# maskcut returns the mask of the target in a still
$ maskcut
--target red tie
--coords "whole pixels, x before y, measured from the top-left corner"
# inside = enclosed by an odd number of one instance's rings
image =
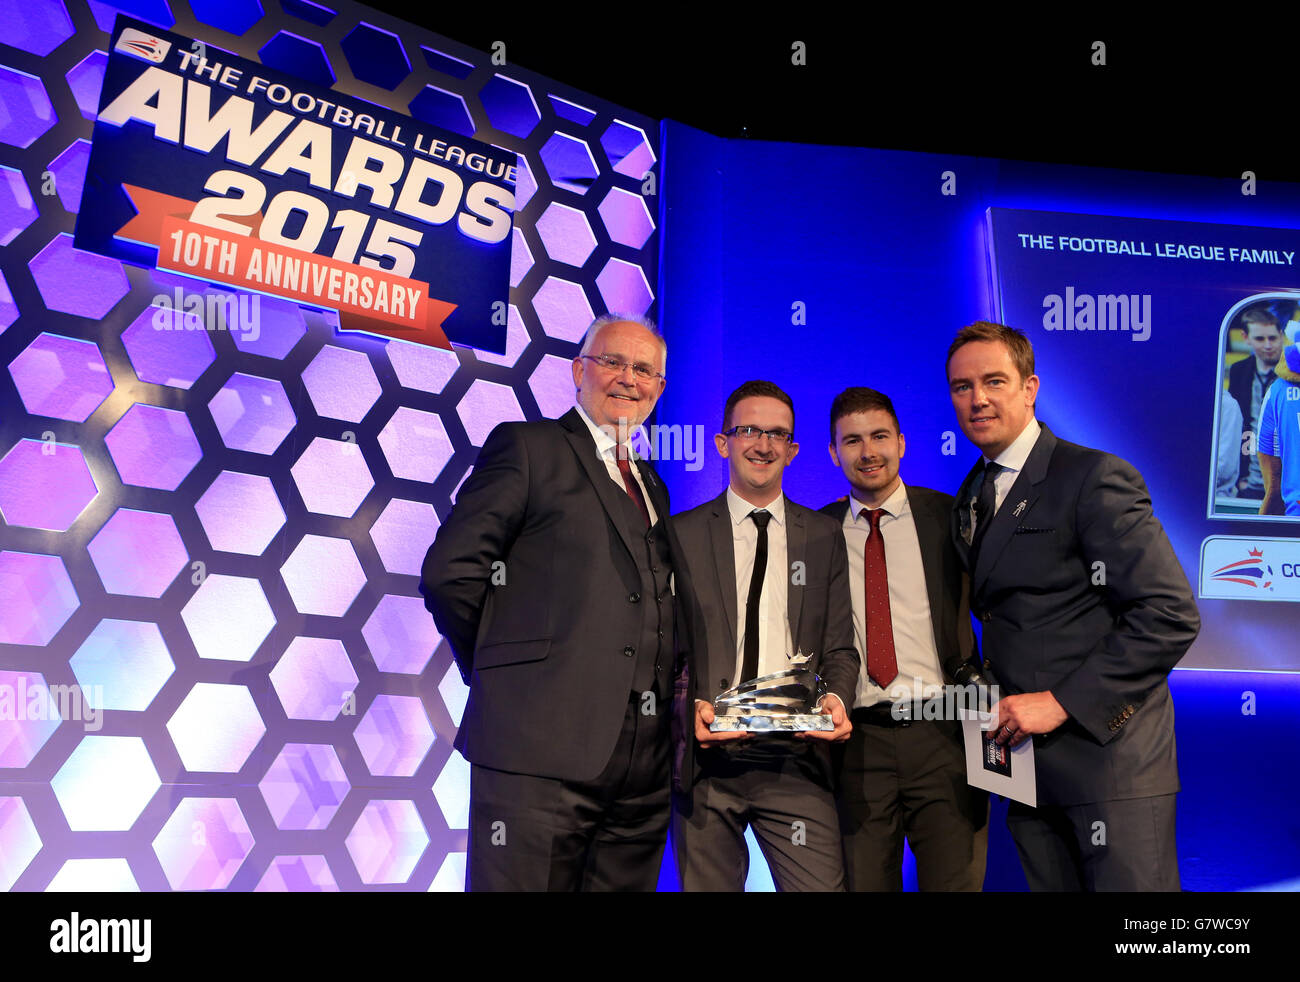
[[[898,675],[898,670],[893,635],[884,540],[879,528],[881,508],[868,511],[871,528],[866,541],[864,554],[865,606],[865,624],[868,674],[874,683],[883,689]]]
[[[614,451],[616,461],[625,489],[636,505],[643,517],[647,528],[651,527],[649,512],[640,487],[631,472],[630,464],[622,448],[615,446]]]

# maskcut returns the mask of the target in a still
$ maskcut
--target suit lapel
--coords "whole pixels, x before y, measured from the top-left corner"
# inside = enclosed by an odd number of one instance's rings
[[[1041,492],[1041,484],[1046,479],[1048,466],[1057,442],[1056,438],[1046,426],[1040,423],[1041,432],[1020,473],[997,511],[981,544],[976,568],[972,573],[972,592],[978,594],[982,589],[996,560],[1008,543],[1025,515],[1029,513]]]
[[[963,508],[967,522],[970,520],[970,500],[971,496],[970,485],[976,473],[982,471],[982,460],[979,460],[969,471],[959,488],[950,518],[950,535],[965,568],[969,570],[970,546],[962,535]]]
[[[918,494],[919,489],[908,488],[908,501],[912,509],[929,604],[935,644],[940,656],[951,649],[948,637],[949,620],[945,615],[943,563],[945,552],[945,538],[948,534],[947,517],[941,507],[935,507],[935,500],[928,494]]]
[[[803,581],[807,574],[807,536],[804,515],[787,497],[785,501],[786,531],[786,563],[782,575],[787,576],[788,616],[792,639],[798,653],[800,636],[799,631],[804,595]],[[791,575],[792,563],[798,561],[805,562],[804,573],[799,584],[794,583]]]
[[[621,506],[620,495],[626,496],[626,492],[613,483],[603,460],[598,452],[589,430],[576,409],[572,409],[558,420],[566,431],[566,437],[626,549],[633,556],[633,546],[624,529],[624,523],[619,520],[618,511]]]
[[[724,667],[728,670],[716,677],[730,676],[737,650],[737,629],[738,607],[736,574],[732,523],[725,492],[712,502],[713,512],[709,524],[715,575],[725,617],[727,632],[730,644],[726,652],[719,653],[718,667]]]

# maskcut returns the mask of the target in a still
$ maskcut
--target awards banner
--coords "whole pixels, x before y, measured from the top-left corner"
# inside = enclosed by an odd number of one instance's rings
[[[110,49],[83,194],[74,240],[76,248],[338,312],[340,331],[360,331],[449,349],[452,342],[502,354],[505,348],[516,155],[227,53],[211,45],[119,16]]]
[[[1133,464],[1144,478],[1154,510],[1197,593],[1202,622],[1200,638],[1180,663],[1182,667],[1300,671],[1300,649],[1294,642],[1300,565],[1300,344],[1300,234],[1298,230],[995,208],[987,211],[993,306],[1000,321],[1023,330],[1032,342],[1040,384],[1035,413],[1060,438],[1113,453]]]

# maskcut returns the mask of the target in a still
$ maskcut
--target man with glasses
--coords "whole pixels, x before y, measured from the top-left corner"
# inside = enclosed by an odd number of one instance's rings
[[[649,463],[630,452],[628,435],[646,419],[665,387],[666,343],[649,320],[607,315],[594,321],[572,366],[577,405],[558,420],[500,424],[491,432],[424,562],[421,590],[470,690],[455,745],[472,764],[467,886],[471,890],[655,890],[666,838],[670,806],[670,710],[678,637],[673,581],[680,596],[687,588],[665,488]]]
[[[717,498],[674,519],[695,589],[695,648],[688,694],[694,705],[694,741],[687,734],[680,793],[674,799],[673,847],[684,891],[740,891],[744,886],[749,863],[744,829],[752,827],[781,891],[843,891],[845,885],[840,833],[830,781],[829,743],[849,739],[849,716],[858,674],[845,543],[837,521],[787,500],[782,493],[783,472],[797,454],[791,397],[769,381],[750,381],[739,387],[726,401],[722,432],[714,438],[719,454],[729,462],[729,487]],[[708,728],[714,717],[711,700],[741,682],[790,668],[803,663],[824,678],[828,691],[819,708],[831,715],[834,730],[759,738],[737,733],[713,733]]]

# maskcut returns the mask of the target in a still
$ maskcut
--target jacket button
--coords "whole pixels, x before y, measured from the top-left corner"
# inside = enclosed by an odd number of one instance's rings
[[[628,595],[628,602],[633,603],[637,603],[641,598],[639,593],[635,592]]]
[[[635,654],[635,648],[630,645],[626,645],[623,650],[623,654],[627,657],[633,657]]]
[[[726,690],[729,686],[728,679],[724,678],[720,680],[719,686],[721,690]]]

